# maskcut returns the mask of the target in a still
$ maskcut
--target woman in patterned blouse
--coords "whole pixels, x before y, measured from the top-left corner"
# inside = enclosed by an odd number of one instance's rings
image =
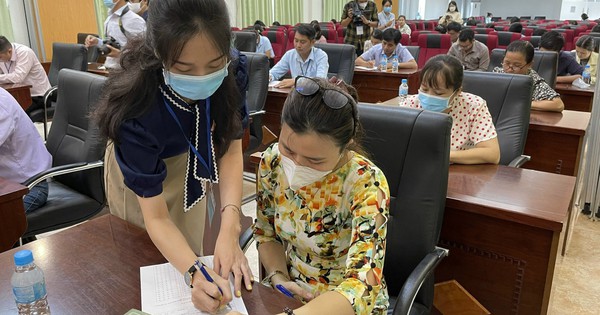
[[[306,304],[297,310],[295,314],[385,314],[388,306],[388,295],[382,272],[385,252],[385,243],[389,210],[389,189],[384,173],[361,153],[357,135],[361,131],[356,104],[356,91],[342,82],[331,83],[323,79],[298,77],[294,88],[286,100],[282,114],[282,128],[278,144],[274,144],[263,153],[257,176],[257,220],[254,226],[254,237],[258,244],[261,262],[268,273],[263,282],[274,287],[281,285]]]
[[[558,93],[547,84],[543,78],[539,76],[537,72],[531,68],[534,55],[534,48],[530,42],[518,40],[511,43],[508,46],[502,63],[502,67],[498,67],[494,68],[494,72],[515,74],[529,75],[533,80],[532,107],[533,110],[563,112],[564,104]]]
[[[487,163],[498,164],[500,157],[500,151],[495,128],[485,100],[478,96],[462,91],[463,71],[462,63],[455,57],[448,55],[437,55],[427,61],[421,72],[421,84],[418,95],[410,95],[399,105],[446,113],[452,117],[450,162],[460,164],[480,164]]]

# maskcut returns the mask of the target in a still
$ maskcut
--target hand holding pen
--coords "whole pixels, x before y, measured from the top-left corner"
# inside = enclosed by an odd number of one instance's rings
[[[229,302],[232,298],[231,290],[229,290],[229,281],[219,278],[216,282],[210,274],[205,265],[201,261],[196,261],[195,263],[198,270],[200,271],[207,282],[212,283],[218,288],[218,292],[212,288],[204,286],[200,289],[204,292],[203,293],[211,299],[207,301],[194,301],[195,295],[192,299],[195,305],[204,303],[204,305],[209,304],[214,305],[215,300],[219,302],[217,305],[217,309],[213,310],[213,312],[226,305],[229,306]],[[225,286],[223,282],[227,283],[227,288],[224,293],[224,290],[220,287]]]

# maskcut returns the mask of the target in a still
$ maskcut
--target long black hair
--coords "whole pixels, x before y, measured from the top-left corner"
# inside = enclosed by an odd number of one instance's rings
[[[226,4],[221,0],[162,0],[153,2],[149,9],[149,14],[145,35],[129,40],[121,55],[120,64],[122,69],[112,71],[105,87],[103,96],[94,115],[96,121],[103,135],[118,143],[120,126],[125,120],[139,117],[154,104],[158,87],[162,79],[161,71],[163,67],[168,69],[179,57],[186,43],[195,36],[203,33],[222,55],[231,58],[231,45],[232,37]],[[211,119],[215,122],[214,139],[218,157],[223,155],[241,128],[241,123],[239,106],[241,99],[241,95],[236,85],[234,68],[237,63],[232,61],[229,70],[229,74],[211,98],[212,104],[220,104],[211,108]]]

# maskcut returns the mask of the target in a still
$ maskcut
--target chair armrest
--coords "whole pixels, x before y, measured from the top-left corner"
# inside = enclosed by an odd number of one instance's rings
[[[508,166],[512,167],[519,168],[528,161],[532,160],[531,159],[531,157],[526,155],[522,155],[517,157],[510,162]]]
[[[48,108],[50,104],[51,101],[56,100],[58,86],[54,86],[45,92],[45,93],[43,97],[45,108]]]
[[[448,250],[440,247],[436,247],[433,252],[431,252],[425,256],[409,276],[403,285],[400,291],[394,306],[393,315],[405,315],[409,314],[417,294],[423,283],[434,270],[436,266],[440,263],[442,259],[448,255]]]
[[[259,110],[257,111],[250,112],[247,114],[251,117],[259,115],[262,115],[266,113],[266,111],[264,110]]]
[[[245,253],[247,249],[248,249],[253,240],[253,231],[252,227],[250,227],[240,233],[239,241],[240,247]]]
[[[39,183],[49,178],[61,175],[72,173],[95,168],[102,167],[105,163],[102,161],[96,161],[92,162],[85,162],[75,163],[54,167],[47,170],[41,172],[31,177],[24,182],[22,184],[30,189]]]

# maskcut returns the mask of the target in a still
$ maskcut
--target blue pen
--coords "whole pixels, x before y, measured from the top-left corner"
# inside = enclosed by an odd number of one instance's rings
[[[294,298],[294,294],[288,290],[282,285],[281,284],[277,284],[276,287],[280,292],[289,297]]]
[[[199,268],[202,273],[208,282],[209,281],[210,283],[214,283],[214,281],[207,271],[206,271],[204,263],[200,263],[199,261],[196,261],[196,265],[200,267]],[[223,292],[220,287],[217,286],[219,291],[220,291],[221,295],[223,295]]]

